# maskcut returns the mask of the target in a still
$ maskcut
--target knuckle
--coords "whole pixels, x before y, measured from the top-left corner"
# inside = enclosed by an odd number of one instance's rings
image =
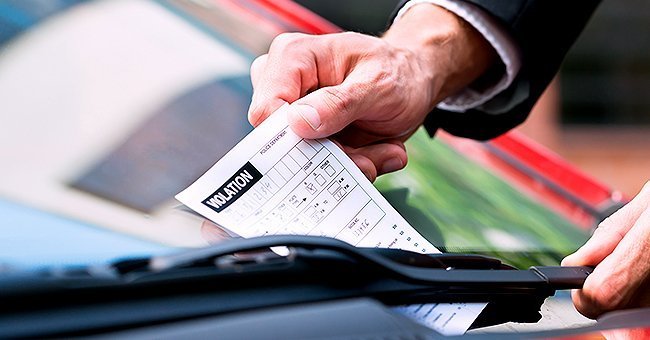
[[[342,32],[334,35],[330,35],[328,36],[332,37],[332,41],[339,41],[341,42],[346,41],[351,43],[355,43],[362,39],[364,40],[368,36],[357,32],[347,31],[346,32]]]
[[[256,58],[255,58],[251,64],[251,70],[253,70],[255,68],[262,66],[262,65],[265,61],[267,59],[267,55],[265,54],[263,55],[261,55]]]
[[[393,89],[395,85],[397,80],[398,80],[394,72],[390,71],[390,65],[386,65],[386,62],[381,62],[370,76],[369,81],[374,84],[383,89],[389,91]]]
[[[415,94],[408,90],[408,81],[417,75],[409,71],[411,66],[402,61],[403,55],[391,53],[391,55],[378,58],[374,63],[369,73],[366,77],[366,82],[372,86],[374,91],[386,102],[391,104],[391,110],[396,111],[404,110],[416,99],[422,97],[420,93]]]
[[[306,59],[302,58],[304,59],[297,60],[294,62],[291,69],[295,69],[299,74],[308,74],[311,72],[316,72],[316,66],[312,61],[311,59]]]
[[[267,56],[267,54],[264,54],[260,55],[253,60],[252,64],[258,64],[264,60]]]
[[[385,104],[391,104],[386,109],[395,110],[394,106],[399,103],[400,91],[400,82],[399,75],[393,69],[387,61],[383,60],[376,60],[371,63],[364,71],[362,75],[357,76],[354,86],[351,91],[359,92],[380,101]]]
[[[308,36],[308,35],[300,33],[281,33],[273,39],[270,50],[285,50],[290,48],[294,48],[304,43]]]

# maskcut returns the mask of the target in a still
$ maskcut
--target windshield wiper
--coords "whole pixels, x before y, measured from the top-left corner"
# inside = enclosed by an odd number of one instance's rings
[[[177,269],[202,266],[219,263],[219,259],[239,253],[264,250],[275,247],[287,247],[292,248],[286,258],[296,262],[300,256],[308,256],[303,250],[311,251],[310,258],[319,257],[323,260],[353,261],[362,273],[370,273],[405,282],[429,285],[439,287],[451,287],[462,286],[467,290],[497,289],[515,286],[519,289],[531,288],[564,289],[580,288],[593,269],[589,267],[534,266],[527,270],[515,270],[496,259],[478,255],[448,254],[422,254],[394,249],[358,248],[333,238],[305,236],[269,236],[247,239],[237,239],[210,247],[191,250],[175,254],[153,257],[148,264],[148,269],[153,273],[161,273]],[[254,263],[260,264],[278,256],[268,252],[263,256],[259,256]],[[243,261],[251,261],[249,257]]]
[[[83,307],[88,316],[97,313],[95,318],[84,318],[87,324],[75,325],[76,329],[86,329],[143,324],[289,305],[355,298],[370,298],[388,305],[435,302],[489,302],[497,321],[533,322],[539,319],[539,309],[544,300],[558,289],[580,288],[591,271],[589,267],[532,267],[527,270],[516,270],[496,259],[475,255],[443,254],[427,255],[392,249],[358,248],[332,238],[299,236],[268,236],[257,238],[233,240],[205,248],[185,251],[170,255],[122,261],[103,267],[78,268],[9,279],[0,279],[0,322],[24,323],[39,317],[54,321],[59,314],[63,319],[71,309]],[[272,252],[271,247],[285,247]],[[112,312],[107,315],[105,309],[110,307]],[[287,249],[287,255],[277,255]],[[34,330],[33,322],[27,329]]]

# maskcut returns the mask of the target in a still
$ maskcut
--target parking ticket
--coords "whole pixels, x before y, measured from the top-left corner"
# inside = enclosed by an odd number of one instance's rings
[[[356,246],[403,249],[423,253],[439,253],[437,249],[414,229],[386,200],[344,152],[329,139],[309,140],[297,136],[288,126],[286,112],[282,107],[256,128],[195,182],[176,196],[180,202],[229,231],[243,237],[290,234],[334,237]],[[435,329],[444,334],[463,334],[483,308],[469,308],[461,319],[458,306],[452,304],[438,304],[441,312],[448,305],[450,313],[444,316],[446,329]],[[459,315],[458,322],[453,323],[454,315]]]
[[[333,237],[357,246],[407,249],[423,253],[431,253],[439,251],[425,239],[393,208],[338,146],[327,139],[315,140],[306,140],[299,137],[288,127],[284,110],[279,110],[251,133],[194,183],[175,197],[182,203],[231,232],[246,237],[283,234],[295,234]]]

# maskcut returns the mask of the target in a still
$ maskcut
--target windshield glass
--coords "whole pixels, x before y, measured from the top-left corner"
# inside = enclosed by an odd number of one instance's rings
[[[420,131],[406,144],[410,153],[409,164],[404,171],[379,178],[376,184],[397,210],[428,239],[440,249],[448,252],[477,253],[495,256],[521,268],[526,268],[533,265],[556,265],[565,256],[573,251],[588,238],[588,230],[577,221],[572,221],[544,203],[541,199],[521,190],[495,169],[491,169],[471,160],[448,143],[439,140],[431,141],[424,131]],[[484,147],[481,143],[473,143],[479,148]]]
[[[173,196],[195,180],[252,129],[245,118],[252,92],[248,71],[254,56],[265,53],[273,37],[281,32],[306,30],[255,2],[224,2],[122,0],[118,1],[33,1],[9,1],[0,10],[0,109],[2,124],[0,154],[5,161],[0,187],[0,263],[27,265],[100,262],[122,257],[171,252],[174,248],[199,247],[231,237],[197,216],[179,208]],[[423,130],[409,141],[409,164],[406,170],[380,178],[375,185],[418,231],[442,251],[483,253],[497,256],[514,265],[553,264],[583,243],[598,217],[594,212],[566,208],[570,204],[542,193],[543,180],[535,191],[516,179],[522,169],[505,171],[484,159],[497,155],[493,145],[439,136],[431,140]]]

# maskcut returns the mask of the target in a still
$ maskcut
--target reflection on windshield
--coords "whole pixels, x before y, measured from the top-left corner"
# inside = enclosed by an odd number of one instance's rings
[[[154,114],[131,133],[123,143],[70,184],[74,187],[111,200],[129,207],[150,213],[190,184],[213,164],[214,160],[220,158],[252,129],[242,112],[246,112],[252,95],[252,90],[248,76],[218,80],[189,91]]]
[[[409,162],[405,170],[380,177],[375,183],[400,213],[439,249],[454,252],[475,252],[495,255],[519,267],[525,268],[532,265],[556,265],[563,256],[573,251],[587,239],[588,235],[583,229],[525,195],[491,171],[469,160],[439,140],[432,141],[422,129],[407,142]]]

